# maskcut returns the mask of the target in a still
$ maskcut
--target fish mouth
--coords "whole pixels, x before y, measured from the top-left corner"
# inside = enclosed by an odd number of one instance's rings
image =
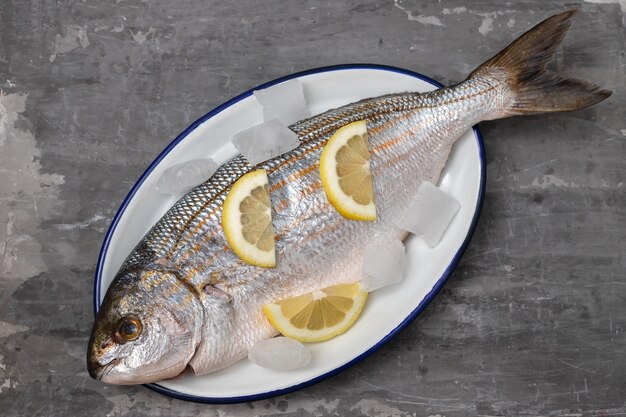
[[[120,359],[114,359],[109,362],[103,365],[101,365],[94,361],[90,361],[88,365],[88,371],[90,376],[94,379],[101,381],[103,377],[110,372],[112,368],[120,362]]]

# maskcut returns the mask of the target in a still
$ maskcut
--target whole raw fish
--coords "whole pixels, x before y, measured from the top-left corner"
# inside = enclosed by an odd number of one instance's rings
[[[393,226],[423,181],[437,182],[452,146],[462,133],[478,122],[517,115],[581,109],[605,99],[612,93],[582,81],[562,78],[546,70],[547,63],[564,37],[575,11],[569,11],[546,19],[474,71],[461,83],[431,92],[393,94],[365,100],[332,110],[292,125],[302,144],[297,149],[254,167],[239,156],[225,164],[207,181],[194,189],[174,205],[143,239],[129,256],[110,286],[95,321],[88,348],[87,361],[90,375],[107,383],[124,384],[147,383],[174,377],[184,372],[203,374],[223,368],[242,358],[253,344],[277,334],[260,309],[266,303],[292,297],[332,285],[359,281],[363,252],[367,244],[401,236],[403,232]],[[374,222],[347,221],[330,205],[321,184],[318,168],[320,153],[328,138],[340,127],[358,120],[367,120],[373,181],[378,217]],[[229,247],[221,228],[221,208],[229,189],[238,178],[256,168],[267,169],[271,190],[273,224],[277,234],[275,269],[251,266],[241,261]]]

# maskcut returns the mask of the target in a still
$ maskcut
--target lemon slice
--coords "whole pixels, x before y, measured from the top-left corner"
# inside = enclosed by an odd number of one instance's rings
[[[344,332],[355,322],[363,307],[368,293],[362,289],[361,283],[345,284],[332,286],[293,298],[264,305],[263,310],[271,324],[281,333],[286,336],[302,342],[315,342],[329,339]]]
[[[376,212],[370,167],[370,156],[368,148],[368,135],[365,121],[357,121],[344,126],[336,131],[331,137],[323,149],[320,160],[320,174],[324,190],[329,200],[336,210],[346,218],[354,220],[371,221],[376,219]]]
[[[226,239],[235,253],[244,261],[249,264],[265,267],[274,267],[276,263],[275,256],[275,235],[272,223],[268,178],[265,170],[256,170],[243,176],[235,182],[224,202],[222,216],[222,225]]]

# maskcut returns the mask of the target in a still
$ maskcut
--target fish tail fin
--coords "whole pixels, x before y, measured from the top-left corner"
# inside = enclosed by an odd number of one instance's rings
[[[595,104],[609,97],[613,91],[602,89],[597,85],[585,81],[562,77],[546,69],[548,64],[572,23],[572,18],[578,10],[571,10],[553,16],[543,21],[522,35],[499,53],[484,63],[468,76],[468,79],[500,74],[500,78],[505,78],[512,96],[506,107],[491,115],[488,120],[507,116],[578,110]]]

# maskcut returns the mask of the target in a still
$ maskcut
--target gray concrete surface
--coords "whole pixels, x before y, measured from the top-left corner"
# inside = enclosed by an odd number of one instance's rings
[[[338,415],[342,416],[433,415],[506,415],[605,416],[626,414],[626,186],[625,1],[566,2],[422,1],[397,0],[281,2],[207,2],[199,0],[89,0],[73,1],[3,0],[0,6],[0,346],[0,416],[173,416]],[[598,106],[574,113],[494,121],[481,125],[487,143],[488,177],[485,205],[475,237],[453,277],[425,312],[402,333],[372,357],[337,376],[302,391],[266,401],[236,405],[203,405],[174,400],[143,388],[106,386],[87,377],[84,356],[92,319],[92,286],[96,259],[107,225],[135,180],[162,148],[192,121],[225,100],[257,84],[299,70],[338,63],[367,62],[394,65],[421,72],[448,84],[458,80],[540,19],[573,6],[582,9],[553,66],[560,72],[605,84],[615,95]]]

